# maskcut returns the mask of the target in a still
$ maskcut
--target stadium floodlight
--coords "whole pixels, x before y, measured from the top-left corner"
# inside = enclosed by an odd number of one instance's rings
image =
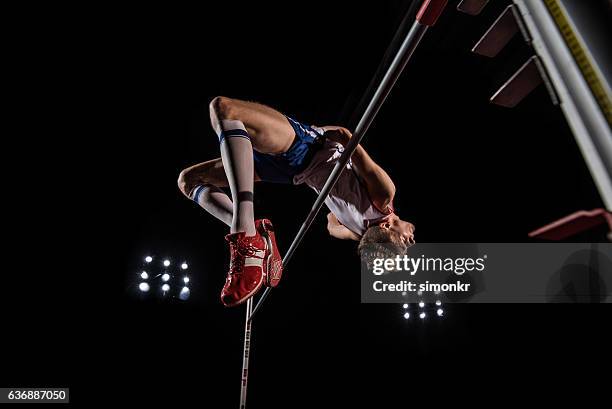
[[[179,297],[181,300],[185,300],[189,298],[190,294],[190,289],[186,286],[184,286],[181,291],[179,295]]]

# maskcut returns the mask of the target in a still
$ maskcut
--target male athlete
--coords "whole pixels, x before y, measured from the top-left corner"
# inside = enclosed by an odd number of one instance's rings
[[[228,307],[238,305],[252,296],[264,285],[274,287],[280,280],[282,272],[282,261],[277,248],[272,225],[268,219],[254,220],[253,199],[254,181],[296,184],[304,183],[319,193],[352,135],[346,128],[335,126],[316,127],[302,124],[265,105],[224,97],[215,97],[210,104],[211,124],[219,138],[221,157],[189,167],[180,173],[178,183],[181,192],[231,228],[226,238],[230,247],[230,266],[226,281],[221,293],[221,302]],[[393,202],[395,187],[388,174],[374,162],[362,147],[358,146],[345,170],[325,201],[330,212],[327,216],[329,234],[335,238],[360,241],[359,249],[370,243],[389,243],[404,249],[414,243],[414,225],[402,220],[394,213]],[[219,188],[228,186],[231,192],[231,199]]]

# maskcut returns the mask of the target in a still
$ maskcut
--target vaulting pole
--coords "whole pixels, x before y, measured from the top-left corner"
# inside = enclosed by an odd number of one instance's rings
[[[283,258],[283,269],[287,265],[321,208],[327,196],[338,180],[342,172],[373,121],[382,105],[425,34],[429,27],[433,26],[443,11],[448,0],[425,0],[418,13],[415,22],[404,40],[356,127],[354,132],[342,155],[336,163],[325,184],[321,190],[306,219],[300,228],[289,249]],[[241,400],[241,409],[246,408],[246,393],[248,377],[248,361],[250,349],[250,341],[252,325],[252,318],[262,305],[271,291],[271,287],[267,287],[252,312],[252,296],[247,302],[247,311],[245,327]]]
[[[246,403],[248,380],[249,358],[250,351],[251,345],[251,340],[252,322],[249,318],[252,313],[253,297],[252,297],[247,300],[246,307],[245,327],[244,334],[243,362],[241,384],[240,409],[246,409]]]

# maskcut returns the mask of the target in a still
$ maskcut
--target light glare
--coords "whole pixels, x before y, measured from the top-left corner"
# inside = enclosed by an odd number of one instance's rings
[[[184,286],[181,291],[179,295],[179,297],[181,300],[185,300],[189,298],[190,294],[190,289],[186,286]]]

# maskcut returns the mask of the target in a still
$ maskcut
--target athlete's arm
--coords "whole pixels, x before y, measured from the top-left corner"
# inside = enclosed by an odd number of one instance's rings
[[[387,173],[377,164],[372,159],[361,145],[358,146],[351,158],[352,163],[354,167],[364,183],[374,205],[381,211],[385,211],[392,201],[395,195],[396,188],[393,182]],[[325,126],[324,128],[326,137],[343,145],[346,146],[352,136],[351,132],[346,128],[335,126]]]
[[[327,227],[329,234],[333,237],[344,240],[352,240],[359,241],[360,237],[355,233],[350,230],[340,223],[337,218],[334,214],[330,212],[327,216],[328,222]]]

